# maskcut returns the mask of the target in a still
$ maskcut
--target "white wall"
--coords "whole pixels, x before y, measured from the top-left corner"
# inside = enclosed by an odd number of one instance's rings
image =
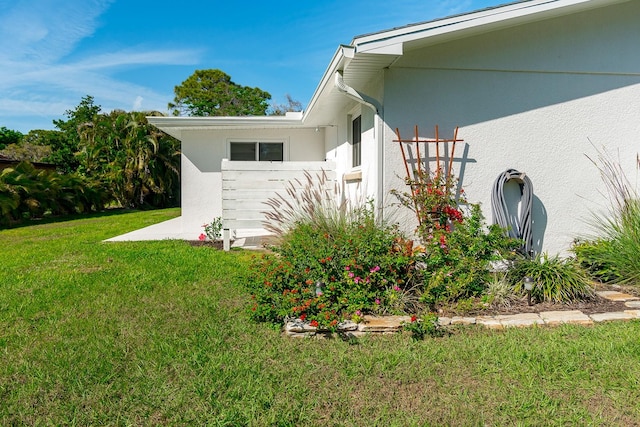
[[[182,151],[181,198],[183,231],[193,230],[195,239],[199,234],[203,224],[222,214],[221,202],[222,198],[221,167],[222,159],[228,157],[228,140],[281,140],[285,142],[285,150],[288,146],[288,161],[321,161],[325,159],[323,132],[315,132],[315,129],[286,129],[232,130],[225,130],[198,130],[182,132]]]
[[[589,140],[599,147],[604,145],[619,155],[629,172],[634,175],[636,154],[640,149],[640,56],[638,52],[640,3],[635,1],[565,18],[541,22],[404,54],[395,66],[385,72],[385,157],[388,167],[385,173],[385,192],[405,186],[399,177],[405,175],[393,128],[399,127],[403,134],[412,135],[414,126],[419,125],[421,137],[433,137],[433,126],[439,125],[442,136],[451,137],[455,126],[460,126],[459,137],[465,140],[465,152],[458,147],[454,169],[461,175],[470,202],[480,202],[487,218],[491,219],[490,198],[492,183],[500,173],[511,167],[528,174],[534,185],[534,236],[536,249],[554,253],[566,250],[574,238],[588,231],[584,221],[604,200],[598,192],[604,190],[596,168],[584,155],[595,156],[595,150]]]

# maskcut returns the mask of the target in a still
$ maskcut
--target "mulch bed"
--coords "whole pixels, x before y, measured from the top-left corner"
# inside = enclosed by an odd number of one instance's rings
[[[533,305],[529,306],[526,297],[511,302],[509,306],[491,307],[487,308],[461,312],[454,309],[445,307],[440,310],[438,314],[441,316],[452,316],[505,315],[523,313],[538,313],[546,311],[567,311],[578,310],[586,314],[623,311],[629,309],[624,302],[617,302],[608,300],[595,295],[594,299],[583,301],[577,301],[569,303],[557,303],[545,302],[537,303],[534,301]],[[638,296],[638,290],[612,285],[599,284],[595,287],[597,291],[614,290],[620,292]]]
[[[214,249],[221,250],[223,250],[223,241],[207,241],[209,240],[202,241],[196,240],[194,241],[188,241],[188,242],[191,246],[198,247],[210,247]]]

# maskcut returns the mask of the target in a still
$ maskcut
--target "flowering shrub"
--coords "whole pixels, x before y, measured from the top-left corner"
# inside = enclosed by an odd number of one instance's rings
[[[522,243],[517,240],[507,237],[502,229],[497,225],[486,226],[479,205],[470,205],[471,209],[470,215],[464,215],[462,219],[453,226],[435,227],[422,237],[426,248],[425,256],[423,260],[425,281],[422,301],[432,305],[441,302],[452,302],[461,299],[479,296],[485,292],[491,279],[491,262],[509,257],[516,248]]]
[[[215,241],[220,239],[221,235],[222,227],[222,221],[221,217],[217,217],[212,220],[212,222],[207,224],[207,223],[202,225],[204,232],[199,235],[199,240],[204,241],[208,239],[211,241]]]
[[[280,245],[273,248],[275,255],[262,255],[254,265],[253,298],[251,314],[254,319],[265,321],[280,322],[288,318],[299,318],[319,327],[334,330],[341,321],[349,319],[356,321],[361,320],[364,314],[371,313],[402,312],[404,308],[397,302],[407,300],[402,294],[412,291],[416,277],[416,255],[412,242],[405,240],[394,226],[376,224],[371,206],[352,210],[345,220],[331,223],[313,218],[300,222],[285,234]]]
[[[406,179],[406,183],[412,190],[408,193],[391,191],[403,204],[416,212],[419,224],[419,230],[421,234],[429,231],[433,228],[448,227],[452,224],[463,222],[463,214],[458,205],[466,202],[463,188],[458,191],[458,179],[445,173],[440,169],[435,172],[429,172],[425,170],[416,171],[413,179]]]
[[[476,205],[469,205],[470,213],[463,212],[458,205],[466,202],[463,189],[458,189],[458,180],[439,171],[435,173],[416,172],[415,179],[406,181],[412,191],[403,193],[395,192],[401,203],[415,212],[419,221],[416,231],[426,250],[421,264],[423,283],[422,301],[432,306],[441,303],[448,303],[481,295],[486,290],[490,277],[490,265],[492,261],[504,258],[521,243],[508,237],[498,225],[486,226],[480,207]]]

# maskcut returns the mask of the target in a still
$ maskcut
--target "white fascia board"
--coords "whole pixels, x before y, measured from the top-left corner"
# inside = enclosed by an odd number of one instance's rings
[[[494,26],[508,26],[510,21],[518,22],[533,21],[539,16],[550,17],[563,15],[567,11],[576,11],[589,9],[609,4],[618,3],[629,0],[530,0],[505,5],[419,24],[412,25],[372,34],[356,37],[352,43],[356,48],[357,52],[368,53],[385,53],[390,50],[401,50],[404,43],[432,37],[475,29],[490,28]]]
[[[190,130],[225,129],[253,129],[286,128],[301,128],[303,113],[301,112],[282,116],[258,116],[224,117],[219,116],[213,117],[147,117],[148,122],[167,133],[179,139],[183,131]]]

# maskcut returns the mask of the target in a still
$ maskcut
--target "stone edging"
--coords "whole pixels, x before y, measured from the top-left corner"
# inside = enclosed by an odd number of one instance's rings
[[[578,310],[566,311],[549,311],[537,313],[525,313],[509,315],[480,316],[476,317],[440,317],[438,321],[440,326],[445,327],[460,325],[480,325],[493,329],[501,329],[511,327],[524,327],[538,325],[549,325],[570,324],[591,325],[595,323],[614,320],[623,320],[640,319],[640,298],[614,291],[602,291],[597,294],[604,298],[614,301],[623,301],[629,309],[624,311],[599,313],[587,315]],[[365,315],[361,323],[346,321],[338,325],[338,332],[349,337],[359,337],[370,333],[379,334],[387,334],[396,333],[402,330],[402,324],[411,322],[411,316],[373,316]],[[325,337],[332,334],[325,331],[319,331],[307,322],[296,319],[284,323],[284,335],[292,337]]]

